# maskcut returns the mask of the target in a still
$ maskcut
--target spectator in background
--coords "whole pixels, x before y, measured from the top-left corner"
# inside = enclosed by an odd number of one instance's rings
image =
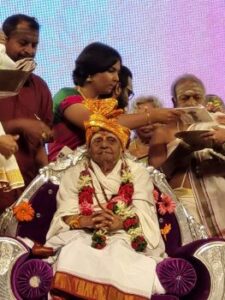
[[[148,164],[149,143],[153,133],[153,131],[156,125],[150,124],[146,124],[148,125],[142,126],[134,130],[135,134],[135,135],[131,142],[129,146],[129,152],[139,160],[147,164]],[[156,97],[152,96],[144,96],[146,97],[141,97],[136,99],[133,105],[133,112],[143,113],[147,111],[151,113],[152,109],[154,108],[158,108],[162,107],[161,103],[159,101]]]
[[[121,68],[119,75],[119,81],[117,87],[117,95],[115,92],[115,97],[118,101],[118,108],[127,109],[129,102],[133,97],[134,96],[132,79],[133,79],[132,73],[131,72],[127,67],[123,65]]]
[[[134,97],[132,78],[132,74],[131,72],[126,66],[122,65],[118,75],[119,76],[119,80],[116,85],[112,92],[109,94],[104,95],[100,95],[100,98],[104,99],[107,98],[114,98],[118,100],[118,108],[122,109],[126,112],[128,110],[129,100],[130,100]]]

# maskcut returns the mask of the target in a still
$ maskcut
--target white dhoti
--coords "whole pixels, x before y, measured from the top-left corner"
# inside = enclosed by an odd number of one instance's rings
[[[46,245],[51,246],[55,248],[59,245],[65,244],[59,255],[55,266],[56,272],[53,284],[53,288],[61,290],[73,295],[87,299],[127,299],[131,300],[144,299],[149,299],[152,294],[165,292],[159,281],[155,271],[157,258],[150,257],[143,253],[138,253],[133,250],[130,245],[130,241],[127,237],[127,233],[118,233],[107,238],[107,246],[101,250],[91,247],[91,234],[82,231],[74,230],[75,231],[65,232],[51,238]]]
[[[138,300],[149,299],[153,293],[165,293],[158,279],[155,271],[156,263],[160,261],[165,257],[164,246],[160,233],[153,197],[153,186],[149,175],[146,169],[138,164],[127,160],[133,176],[134,190],[132,207],[139,218],[140,225],[147,243],[147,247],[144,253],[139,253],[134,250],[131,245],[131,238],[129,234],[123,230],[108,234],[105,248],[101,249],[96,249],[91,246],[92,240],[92,233],[82,230],[70,230],[69,226],[64,223],[63,218],[65,216],[79,214],[78,195],[79,191],[77,187],[80,172],[84,169],[84,165],[78,165],[68,170],[63,177],[61,183],[57,197],[57,202],[58,208],[53,219],[47,235],[47,242],[45,245],[59,250],[54,267],[55,274],[53,284],[53,289],[63,291],[68,293],[85,299],[108,300]],[[91,161],[94,172],[90,171],[97,196],[102,205],[106,204],[99,181],[102,185],[109,200],[115,194],[117,194],[120,186],[121,180],[120,174],[121,166],[121,161],[120,160],[109,175],[104,175],[95,163]],[[98,204],[94,198],[94,205]]]

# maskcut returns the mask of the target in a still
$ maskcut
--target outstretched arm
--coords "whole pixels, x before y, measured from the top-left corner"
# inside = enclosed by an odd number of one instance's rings
[[[169,123],[172,121],[178,120],[182,112],[178,111],[174,109],[167,109],[155,108],[148,112],[133,114],[122,114],[117,117],[120,124],[129,128],[133,129],[152,123],[158,122],[165,123]],[[91,112],[81,103],[74,103],[64,109],[63,114],[66,119],[73,124],[81,128],[84,128],[84,121],[88,120],[91,114]]]

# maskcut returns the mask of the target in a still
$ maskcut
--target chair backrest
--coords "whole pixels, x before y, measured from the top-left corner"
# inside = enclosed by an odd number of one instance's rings
[[[18,205],[22,202],[28,200],[35,212],[35,215],[32,221],[26,222],[17,222],[13,216],[12,209],[7,211],[4,220],[7,222],[2,222],[2,227],[7,228],[4,232],[0,230],[1,234],[5,235],[25,237],[42,244],[44,244],[46,240],[46,235],[48,231],[51,221],[56,210],[56,196],[62,175],[66,170],[77,163],[84,153],[84,149],[80,148],[76,153],[61,157],[55,162],[51,163],[47,166],[40,170],[40,174],[31,182],[17,201],[16,205]]]
[[[29,222],[19,222],[15,227],[16,229],[13,236],[27,237],[39,243],[45,243],[45,238],[53,216],[56,210],[56,196],[61,178],[62,174],[69,168],[77,163],[83,156],[85,152],[85,148],[82,147],[77,149],[74,153],[59,158],[56,162],[52,163],[40,170],[40,175],[37,176],[25,190],[17,202],[18,204],[28,198],[35,212],[35,216],[33,220]],[[159,225],[165,242],[167,254],[171,255],[178,248],[195,240],[203,238],[207,238],[203,227],[196,223],[180,203],[171,189],[162,173],[152,167],[147,167],[154,184],[160,193],[168,194],[176,204],[176,208],[175,213],[172,214],[158,215]],[[10,234],[7,231],[6,234]]]
[[[31,197],[29,200],[35,212],[35,216],[33,220],[29,222],[19,222],[18,224],[16,236],[26,237],[30,239],[39,243],[44,244],[46,240],[46,235],[48,231],[51,221],[56,210],[56,196],[58,189],[58,185],[54,184],[49,180],[42,185]]]

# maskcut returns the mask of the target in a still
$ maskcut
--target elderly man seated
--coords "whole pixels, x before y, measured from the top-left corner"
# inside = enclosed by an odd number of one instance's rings
[[[54,280],[52,287],[52,293],[59,296],[61,292],[84,299],[149,299],[153,293],[165,293],[155,271],[157,262],[161,261],[165,255],[163,242],[161,238],[153,197],[153,185],[147,170],[143,167],[127,158],[124,152],[129,136],[129,130],[119,125],[115,119],[108,119],[104,116],[114,107],[114,99],[102,101],[96,100],[96,107],[88,122],[85,123],[86,133],[87,153],[77,164],[66,172],[62,179],[57,196],[57,209],[48,232],[46,246],[51,247],[55,250],[61,249],[56,259]],[[94,104],[92,99],[92,109]]]

